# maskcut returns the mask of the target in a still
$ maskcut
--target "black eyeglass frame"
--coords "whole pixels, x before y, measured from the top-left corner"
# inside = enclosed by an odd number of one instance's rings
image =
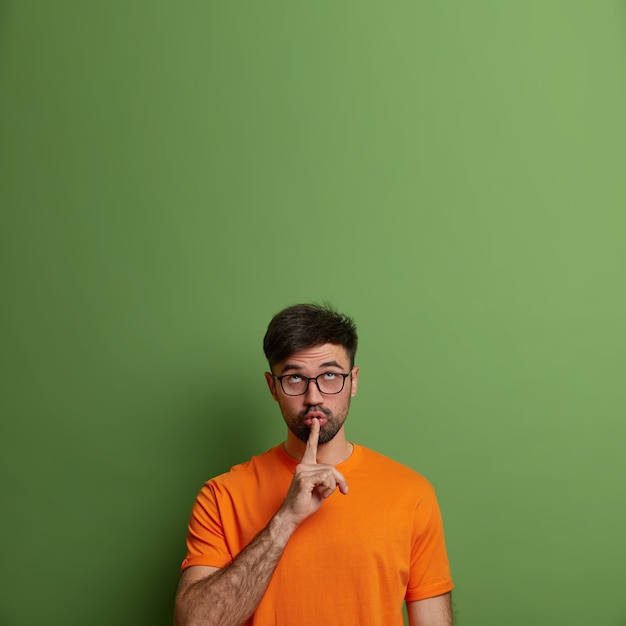
[[[293,397],[297,397],[306,394],[310,385],[310,381],[314,380],[319,392],[324,395],[336,395],[342,392],[345,386],[345,382],[346,378],[352,375],[352,370],[348,373],[334,372],[324,372],[315,377],[309,377],[299,374],[292,373],[290,374],[278,376],[272,375],[274,379],[279,381],[281,389],[286,396]],[[325,392],[321,390],[319,383],[317,379],[322,376],[329,374],[330,373],[342,377],[342,385],[338,392]],[[295,375],[301,377],[302,379],[306,379],[307,383],[303,392],[296,394],[291,394],[285,391],[283,384],[282,379]]]

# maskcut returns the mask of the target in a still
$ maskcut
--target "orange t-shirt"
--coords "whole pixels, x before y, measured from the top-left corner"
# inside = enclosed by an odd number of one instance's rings
[[[347,479],[349,492],[346,496],[336,491],[323,503],[321,508],[298,527],[290,539],[260,604],[247,626],[318,626],[323,623],[338,626],[403,626],[402,605],[404,600],[416,601],[445,593],[453,589],[439,508],[433,488],[426,479],[411,469],[362,446],[354,445],[353,455],[336,467]],[[207,482],[199,493],[191,514],[187,539],[188,552],[181,569],[199,565],[225,568],[267,524],[282,504],[297,464],[280,445]]]

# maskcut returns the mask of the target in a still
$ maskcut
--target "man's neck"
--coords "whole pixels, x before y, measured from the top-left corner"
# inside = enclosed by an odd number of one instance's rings
[[[327,443],[318,445],[317,460],[319,464],[337,465],[349,458],[353,450],[353,445],[347,441],[343,428],[342,428],[333,439]],[[299,461],[302,459],[306,448],[306,444],[296,437],[289,430],[287,434],[287,439],[284,445],[285,450],[290,456]]]

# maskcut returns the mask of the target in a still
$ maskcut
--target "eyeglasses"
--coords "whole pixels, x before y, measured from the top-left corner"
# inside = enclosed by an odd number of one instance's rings
[[[352,374],[350,373],[325,372],[315,377],[308,377],[298,374],[291,374],[280,376],[273,376],[275,380],[278,380],[285,395],[292,396],[304,395],[307,391],[309,387],[310,381],[315,381],[319,391],[325,395],[332,395],[340,393],[344,389],[345,379]]]

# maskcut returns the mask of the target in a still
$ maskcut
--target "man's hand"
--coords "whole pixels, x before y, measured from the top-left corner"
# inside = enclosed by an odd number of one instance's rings
[[[324,499],[328,497],[338,488],[342,494],[348,494],[348,487],[344,476],[332,465],[317,464],[317,451],[320,427],[318,419],[313,418],[305,452],[300,463],[295,470],[295,474],[280,512],[286,514],[292,523],[297,526],[309,516],[319,509]]]

